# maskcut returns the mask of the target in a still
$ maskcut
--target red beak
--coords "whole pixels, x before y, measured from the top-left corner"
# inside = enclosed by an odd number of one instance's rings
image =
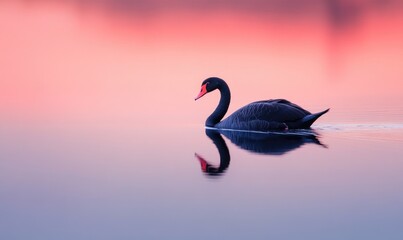
[[[207,88],[206,90],[207,83],[203,85],[202,84],[200,92],[196,98],[194,99],[196,100],[200,98],[206,94],[207,92]]]

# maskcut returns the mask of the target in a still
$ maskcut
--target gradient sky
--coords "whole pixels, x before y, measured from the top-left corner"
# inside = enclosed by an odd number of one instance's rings
[[[401,109],[401,92],[403,72],[400,59],[403,54],[403,32],[399,30],[403,23],[402,11],[398,8],[386,7],[381,9],[367,8],[354,18],[345,17],[346,21],[339,25],[329,20],[328,12],[320,8],[290,17],[286,14],[275,15],[271,14],[263,15],[257,11],[231,11],[224,7],[211,11],[196,11],[178,7],[147,16],[111,10],[105,12],[105,6],[99,8],[97,2],[87,2],[87,7],[68,1],[5,1],[0,4],[0,34],[7,37],[0,38],[1,63],[0,108],[3,119],[35,120],[93,122],[98,118],[113,123],[136,121],[140,124],[159,124],[162,115],[165,122],[203,122],[218,100],[218,95],[214,93],[194,103],[193,99],[199,90],[201,81],[210,76],[219,76],[227,80],[233,92],[231,111],[251,101],[272,98],[286,98],[297,102],[313,112],[331,107],[334,112],[328,120],[340,120],[352,112],[371,109],[386,110]],[[166,2],[153,1],[147,4],[164,7]],[[356,1],[356,6],[366,6],[366,1]],[[312,1],[307,1],[306,9],[312,9]],[[392,121],[402,119],[391,114]],[[226,6],[228,2],[222,1],[220,6]],[[246,3],[238,0],[234,5]],[[185,3],[177,0],[177,6]]]

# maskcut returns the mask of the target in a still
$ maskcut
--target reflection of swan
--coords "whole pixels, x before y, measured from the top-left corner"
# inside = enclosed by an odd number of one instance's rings
[[[221,130],[217,130],[226,137],[234,144],[241,148],[252,152],[270,155],[282,155],[288,152],[296,149],[307,143],[313,143],[321,145],[327,147],[321,143],[316,136],[317,135],[313,130],[309,130],[289,132],[273,132],[267,133],[251,132],[241,131]]]
[[[201,165],[202,171],[211,176],[221,175],[228,167],[230,163],[230,153],[225,141],[222,137],[221,134],[228,138],[233,143],[239,147],[248,151],[268,155],[282,155],[298,148],[307,143],[312,143],[327,147],[317,139],[316,134],[313,130],[305,131],[299,131],[283,133],[281,132],[262,133],[256,132],[236,131],[230,130],[214,129],[206,128],[206,135],[211,139],[218,150],[220,157],[220,165],[217,167],[211,164],[198,154],[195,152],[195,156],[199,161]]]
[[[221,92],[221,97],[218,105],[214,112],[206,119],[206,126],[210,127],[230,129],[252,130],[257,131],[281,130],[292,129],[303,129],[308,128],[322,115],[326,113],[329,109],[318,113],[312,114],[299,106],[283,99],[268,100],[253,102],[239,109],[225,119],[221,121],[228,109],[231,98],[229,88],[225,81],[219,78],[213,77],[203,81],[199,95],[194,99],[196,100],[208,93],[217,89]]]
[[[224,140],[219,132],[214,130],[206,129],[206,134],[213,142],[215,146],[216,146],[220,156],[220,164],[217,168],[206,161],[206,160],[196,153],[195,152],[196,159],[197,157],[201,165],[202,171],[206,173],[211,176],[218,175],[219,175],[225,171],[228,167],[230,162],[230,154],[227,146],[225,140]]]

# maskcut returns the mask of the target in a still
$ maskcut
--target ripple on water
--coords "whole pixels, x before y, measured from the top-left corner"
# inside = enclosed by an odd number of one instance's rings
[[[364,140],[369,140],[403,142],[403,123],[350,123],[346,124],[340,123],[335,124],[319,124],[315,126],[315,130],[322,134],[329,134],[343,138],[348,138]]]
[[[248,130],[228,129],[221,129],[210,127],[204,127],[207,129],[216,130],[221,132],[225,131],[232,132],[247,133],[254,134],[273,135],[277,135],[296,136],[318,136],[318,133],[313,129],[293,129],[285,131],[265,131],[267,132],[259,131]]]

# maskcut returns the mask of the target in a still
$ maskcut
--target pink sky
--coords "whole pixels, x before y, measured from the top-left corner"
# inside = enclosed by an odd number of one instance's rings
[[[206,97],[195,103],[193,99],[197,93],[203,79],[210,76],[220,76],[228,81],[232,90],[233,99],[230,112],[247,103],[255,100],[275,98],[285,98],[297,102],[313,112],[331,107],[333,112],[327,119],[332,120],[348,116],[343,111],[365,109],[378,109],[384,106],[401,109],[403,98],[401,92],[403,81],[403,69],[400,64],[403,53],[403,32],[398,30],[403,24],[403,15],[399,11],[386,14],[368,13],[362,21],[342,29],[334,28],[320,16],[316,16],[277,21],[263,18],[259,15],[231,12],[215,12],[211,14],[191,13],[181,10],[164,12],[148,19],[133,18],[115,13],[108,13],[94,9],[83,12],[72,6],[63,4],[24,4],[4,1],[0,6],[0,35],[5,37],[0,37],[0,112],[3,119],[66,121],[90,122],[101,121],[116,123],[134,121],[140,124],[160,123],[162,118],[166,122],[203,122],[218,102],[218,94]]]

